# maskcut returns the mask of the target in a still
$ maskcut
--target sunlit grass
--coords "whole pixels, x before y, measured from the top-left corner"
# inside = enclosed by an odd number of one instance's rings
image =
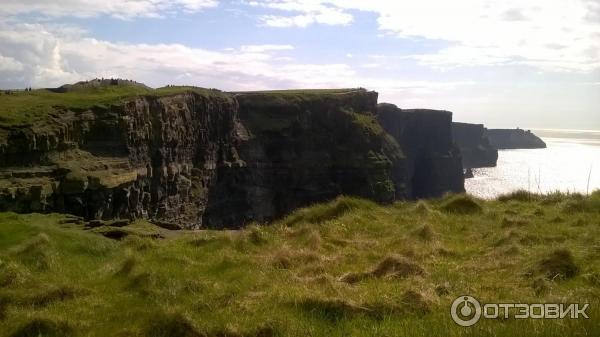
[[[60,108],[83,109],[95,106],[105,106],[119,103],[137,96],[165,96],[188,92],[194,92],[201,95],[226,95],[220,91],[186,86],[172,86],[154,89],[143,86],[129,85],[92,87],[80,90],[65,92],[57,92],[45,89],[29,91],[12,91],[11,94],[0,93],[0,126],[21,125],[26,125],[42,120],[52,113],[60,112]]]
[[[498,201],[483,201],[464,196],[450,196],[442,199],[381,206],[368,201],[345,197],[297,211],[280,221],[266,225],[254,225],[239,231],[169,232],[141,221],[121,229],[128,233],[119,241],[102,236],[104,229],[87,230],[65,221],[63,215],[32,215],[0,214],[0,336],[522,336],[600,336],[600,209],[598,192],[588,197],[575,195],[531,196],[507,196]],[[449,310],[452,300],[467,293],[485,302],[527,302],[591,303],[590,320],[485,320],[470,328],[459,327],[450,319]]]

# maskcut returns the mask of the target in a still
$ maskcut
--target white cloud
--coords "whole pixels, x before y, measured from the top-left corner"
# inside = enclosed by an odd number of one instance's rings
[[[38,14],[51,17],[60,17],[64,16],[79,17],[83,18],[104,15],[122,19],[128,19],[136,17],[160,17],[166,14],[178,11],[189,12],[197,12],[210,7],[214,7],[218,5],[218,0],[103,0],[54,0],[50,1],[44,0],[2,0],[0,7],[0,15],[9,16],[19,14]]]
[[[294,48],[293,46],[289,45],[276,45],[269,44],[265,45],[244,45],[240,47],[241,52],[256,53],[261,53],[265,52],[274,51],[293,50]]]
[[[364,87],[381,92],[382,97],[424,100],[432,95],[454,90],[459,87],[473,85],[469,81],[455,82],[414,81],[377,78],[360,73],[351,66],[343,63],[325,63],[321,64],[301,63],[291,58],[281,57],[280,53],[293,49],[292,45],[249,45],[221,50],[212,50],[193,48],[178,44],[134,44],[116,43],[90,38],[66,26],[50,27],[39,24],[20,24],[9,26],[0,24],[0,88],[52,87],[98,77],[117,77],[134,79],[155,87],[170,84],[188,84],[230,90],[247,90],[299,88]],[[413,101],[399,101],[403,103]]]
[[[0,24],[0,88],[33,86],[38,87],[56,86],[70,82],[98,77],[123,77],[139,80],[153,86],[160,86],[178,81],[182,83],[233,90],[241,90],[289,87],[321,87],[334,86],[352,79],[354,72],[349,66],[342,64],[316,64],[296,63],[288,58],[280,57],[278,53],[292,49],[291,45],[247,45],[227,50],[211,50],[189,47],[179,44],[137,44],[115,43],[73,34],[68,27],[57,28],[36,24],[17,24],[9,26]]]
[[[6,73],[22,71],[24,68],[23,64],[22,64],[13,58],[0,55],[0,73],[6,72]]]
[[[600,67],[600,54],[590,48],[600,43],[600,2],[596,0],[508,0],[504,1],[486,0],[462,0],[446,1],[430,0],[408,1],[370,0],[253,0],[252,5],[288,12],[289,15],[261,16],[261,22],[277,27],[301,26],[320,23],[308,14],[326,10],[346,19],[337,23],[333,21],[328,24],[348,24],[352,22],[352,11],[375,12],[380,30],[390,35],[411,39],[418,38],[447,41],[451,46],[437,53],[415,56],[421,64],[439,68],[462,66],[524,64],[552,71],[568,71],[589,72]],[[555,48],[558,44],[564,48]]]
[[[259,18],[263,25],[274,27],[299,27],[303,28],[313,24],[336,25],[347,25],[353,22],[353,16],[341,9],[334,6],[329,5],[322,1],[315,1],[311,0],[305,1],[283,0],[269,0],[265,1],[254,1],[246,2],[250,5],[283,11],[287,11],[295,13],[294,15],[264,15]]]

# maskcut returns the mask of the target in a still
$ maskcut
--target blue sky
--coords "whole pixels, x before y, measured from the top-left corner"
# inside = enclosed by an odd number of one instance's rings
[[[455,120],[484,123],[493,127],[516,127],[600,129],[600,0],[533,0],[523,1],[459,0],[444,2],[432,0],[408,1],[365,0],[71,0],[3,0],[0,10],[0,88],[47,87],[99,77],[127,77],[156,87],[171,84],[188,84],[230,90],[343,87],[365,87],[380,92],[380,100],[406,108],[420,107],[452,110]]]

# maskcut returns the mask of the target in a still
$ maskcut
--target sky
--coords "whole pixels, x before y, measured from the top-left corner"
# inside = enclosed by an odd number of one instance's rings
[[[380,92],[379,101],[393,103],[402,108],[426,108],[451,110],[456,121],[483,123],[490,127],[600,129],[600,0],[411,0],[52,0],[0,0],[0,88],[49,87],[102,77],[128,78],[156,87],[172,84],[194,85],[231,91],[300,88],[349,88],[362,87]]]

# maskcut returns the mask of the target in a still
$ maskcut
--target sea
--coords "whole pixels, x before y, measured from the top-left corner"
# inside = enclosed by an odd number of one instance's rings
[[[567,130],[545,129],[530,129],[547,143],[547,149],[529,149],[499,150],[497,167],[473,169],[474,177],[465,180],[465,187],[468,193],[477,197],[485,199],[492,199],[504,194],[517,190],[525,190],[535,193],[547,193],[557,191],[587,194],[600,188],[600,130]]]

